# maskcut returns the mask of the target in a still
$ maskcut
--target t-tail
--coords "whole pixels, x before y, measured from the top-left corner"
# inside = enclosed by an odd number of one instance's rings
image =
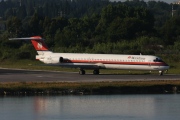
[[[46,44],[45,43],[43,38],[39,36],[34,36],[32,37],[18,38],[11,38],[8,40],[31,40],[32,43],[35,49],[39,55],[42,55],[48,53],[53,53],[50,51],[49,50]]]

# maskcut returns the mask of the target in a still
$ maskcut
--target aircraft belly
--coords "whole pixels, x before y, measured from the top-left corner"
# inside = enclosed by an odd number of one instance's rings
[[[60,63],[58,64],[50,64],[53,66],[58,66],[56,65],[63,67],[76,68],[91,69],[113,69],[128,70],[166,70],[170,67],[166,66],[157,66],[141,65],[121,65],[113,64],[109,64],[95,63],[97,64],[91,63]]]
[[[99,66],[95,64],[83,63],[62,63],[58,65],[64,67],[77,68],[90,69],[99,69]]]
[[[107,69],[114,69],[129,70],[164,70],[169,69],[165,66],[155,66],[141,65],[118,65],[106,64],[105,67]]]

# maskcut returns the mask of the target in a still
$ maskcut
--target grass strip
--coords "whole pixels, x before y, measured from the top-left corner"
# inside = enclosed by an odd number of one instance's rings
[[[178,80],[169,80],[165,81],[132,81],[112,82],[24,82],[0,83],[0,94],[1,96],[8,95],[98,95],[96,94],[101,95],[122,94],[157,94],[176,93],[180,93],[180,81]]]

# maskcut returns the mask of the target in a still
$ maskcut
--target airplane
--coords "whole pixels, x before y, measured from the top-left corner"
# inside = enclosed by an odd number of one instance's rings
[[[85,68],[86,69],[92,69],[94,75],[98,75],[100,73],[99,69],[111,69],[130,70],[138,70],[155,71],[159,71],[159,75],[163,75],[163,73],[169,69],[169,65],[164,62],[160,57],[149,55],[141,55],[143,54],[137,55],[133,55],[113,54],[98,54],[78,53],[55,53],[49,50],[42,37],[40,36],[32,36],[34,37],[16,38],[11,38],[8,40],[31,40],[32,43],[34,47],[38,54],[37,56],[36,54],[36,59],[48,65],[66,67],[75,68],[79,68],[79,74],[82,75],[86,74]]]

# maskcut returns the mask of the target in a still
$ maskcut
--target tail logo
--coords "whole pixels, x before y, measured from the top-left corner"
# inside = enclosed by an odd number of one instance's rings
[[[43,47],[41,42],[38,42],[37,47],[38,49],[42,49],[42,47]]]

